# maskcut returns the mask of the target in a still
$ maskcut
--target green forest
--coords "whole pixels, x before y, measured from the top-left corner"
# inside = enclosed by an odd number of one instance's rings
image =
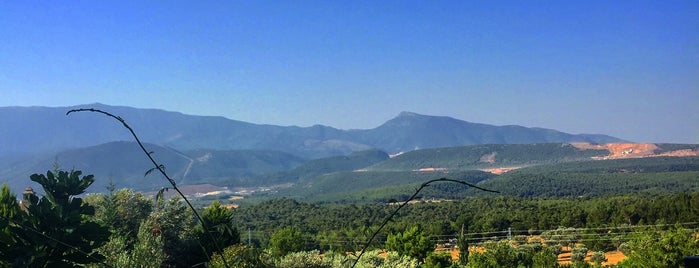
[[[581,168],[574,164],[553,174],[550,168],[536,169],[527,173],[547,174],[520,183],[532,183],[547,179],[563,182],[557,189],[541,188],[539,193],[486,193],[474,198],[461,191],[461,198],[422,201],[404,206],[388,221],[384,221],[399,207],[396,202],[308,202],[287,198],[273,198],[233,209],[226,206],[225,200],[208,201],[195,211],[202,217],[200,222],[180,198],[156,198],[128,189],[115,189],[112,185],[105,194],[84,194],[96,178],[76,170],[64,171],[57,168],[44,174],[32,174],[30,180],[42,185],[43,196],[28,190],[18,195],[4,185],[0,194],[0,266],[5,267],[488,267],[602,267],[605,261],[604,252],[619,251],[627,257],[615,267],[681,267],[684,256],[699,255],[697,228],[699,224],[699,191],[685,187],[692,182],[675,183],[678,189],[663,187],[664,191],[645,191],[621,194],[612,186],[607,193],[550,195],[569,187],[565,174],[576,174],[575,178],[583,182],[611,180],[616,176],[635,174],[635,181],[673,181],[671,176],[698,179],[691,162],[680,165],[673,161],[664,168],[642,162],[627,164],[623,170],[650,171],[641,173],[609,171],[619,169],[619,164],[584,164],[602,166]],[[506,177],[483,176],[472,172],[459,178],[472,178],[481,185]],[[566,249],[570,251],[570,262],[560,263],[557,257]],[[390,201],[405,201],[413,191],[406,187],[404,195]],[[457,258],[438,248],[459,250]],[[435,185],[438,191],[449,191],[444,185]]]

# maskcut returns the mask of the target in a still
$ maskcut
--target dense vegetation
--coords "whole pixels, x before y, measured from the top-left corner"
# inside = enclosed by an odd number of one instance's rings
[[[536,165],[519,169],[500,175],[479,171],[439,170],[427,172],[415,171],[373,171],[369,170],[346,172],[335,172],[302,179],[293,187],[279,192],[266,194],[263,198],[278,198],[285,197],[305,201],[333,203],[359,203],[386,202],[390,200],[404,200],[423,182],[431,179],[443,177],[474,183],[486,188],[499,191],[504,195],[512,196],[552,198],[557,197],[598,197],[635,194],[672,194],[682,192],[693,192],[699,190],[699,157],[657,157],[653,158],[621,159],[598,161],[576,161]],[[424,199],[459,199],[467,197],[487,197],[493,195],[462,186],[450,184],[436,184],[421,192],[420,197]]]
[[[494,176],[490,173],[479,171],[470,171],[448,172],[389,171],[377,172],[359,171],[361,172],[339,172],[321,175],[311,180],[302,181],[292,188],[282,191],[278,195],[314,201],[335,202],[385,202],[392,199],[403,200],[409,196],[419,184],[434,178],[447,177],[464,181],[475,184]],[[461,193],[467,187],[459,186],[454,186],[445,189],[442,184],[425,192],[427,196],[434,197],[449,198],[453,196],[449,192]],[[443,190],[435,194],[434,189]]]
[[[552,230],[562,227],[571,227],[589,230],[600,227],[616,227],[653,224],[691,223],[699,221],[699,192],[689,194],[662,195],[651,198],[643,195],[634,195],[598,198],[539,199],[500,196],[487,198],[469,198],[458,201],[426,202],[406,206],[387,226],[385,235],[399,231],[403,231],[412,226],[419,226],[424,229],[426,235],[443,242],[450,238],[456,238],[463,226],[467,233],[485,234],[472,236],[473,241],[481,241],[495,236],[503,237],[508,229],[514,230],[513,235],[539,234],[546,230]],[[332,236],[348,238],[362,237],[364,231],[375,227],[395,209],[395,205],[379,204],[353,205],[323,205],[299,202],[291,199],[279,199],[237,209],[233,219],[240,224],[241,229],[252,229],[259,245],[266,245],[270,234],[281,226],[293,226],[308,234],[321,237]],[[350,250],[355,246],[351,243],[339,244],[324,244],[320,238],[315,241],[320,247],[342,246],[344,250]],[[346,239],[337,239],[333,242],[342,241],[351,242]],[[610,229],[599,229],[604,232]]]
[[[693,192],[699,190],[699,157],[660,157],[658,158],[621,159],[616,160],[571,162],[552,165],[543,165],[525,168],[509,172],[482,183],[482,187],[488,187],[499,190],[504,194],[526,197],[550,197],[609,196],[638,193],[657,194],[662,194],[682,192]],[[481,193],[471,191],[470,194],[477,195]]]
[[[369,250],[358,263],[358,267],[558,267],[557,256],[563,246],[571,247],[572,267],[600,266],[604,259],[603,251],[620,250],[628,256],[619,267],[678,267],[683,256],[699,254],[699,243],[696,229],[699,225],[698,159],[690,157],[567,162],[525,168],[498,176],[479,171],[392,172],[386,171],[336,172],[304,180],[284,195],[296,193],[303,202],[290,198],[271,199],[232,210],[217,201],[209,203],[200,212],[208,229],[196,220],[180,199],[156,200],[128,189],[116,190],[112,184],[107,194],[95,194],[79,197],[94,181],[93,175],[81,176],[81,172],[56,170],[30,176],[32,180],[43,186],[44,197],[31,193],[22,195],[21,201],[5,186],[0,193],[0,266],[86,266],[106,264],[115,267],[186,267],[203,264],[219,267],[348,267],[358,258],[344,252],[356,252],[367,246]],[[421,182],[443,176],[479,184],[503,192],[499,194],[480,194],[456,184],[433,184],[420,194],[422,201],[405,207],[390,221],[371,244],[367,245],[368,238],[397,207],[392,201],[404,201]],[[461,249],[478,246],[481,250],[461,251],[459,262],[434,251],[436,245],[450,247],[456,243]],[[333,163],[346,163],[348,159],[336,159]]]

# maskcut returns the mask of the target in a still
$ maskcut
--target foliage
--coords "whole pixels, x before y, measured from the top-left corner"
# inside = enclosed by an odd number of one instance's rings
[[[545,247],[540,251],[536,252],[532,258],[532,267],[549,268],[556,268],[559,266],[557,254],[556,249],[549,247]]]
[[[16,256],[20,255],[23,247],[20,245],[23,241],[19,240],[14,233],[23,231],[15,222],[22,222],[20,207],[17,201],[16,196],[12,193],[7,185],[3,183],[2,188],[0,191],[0,216],[3,220],[0,220],[0,266],[4,267],[11,265]]]
[[[166,257],[165,265],[191,266],[200,262],[204,253],[195,233],[196,221],[191,210],[187,209],[180,198],[173,198],[166,200],[159,200],[155,205],[150,217],[153,222],[152,232],[161,235],[164,246],[163,250]]]
[[[387,250],[397,252],[399,255],[411,257],[421,261],[425,259],[429,253],[433,251],[435,247],[435,243],[429,240],[429,238],[416,226],[414,226],[401,233],[388,235],[385,246]]]
[[[203,230],[203,225],[198,225],[196,233],[197,231],[198,240],[202,243],[204,248],[209,254],[213,254],[216,250],[216,248],[223,248],[240,243],[240,235],[236,227],[233,225],[232,218],[233,213],[230,209],[223,207],[219,201],[213,201],[211,205],[204,210],[202,214],[202,219],[209,230]],[[214,237],[216,241],[211,241],[210,237]],[[208,232],[212,235],[210,236],[204,233]]]
[[[448,172],[440,171],[430,172],[408,171],[365,171],[359,172],[347,171],[325,174],[302,182],[293,187],[280,192],[280,195],[300,196],[309,201],[340,201],[344,203],[353,202],[385,202],[390,199],[405,200],[411,192],[425,182],[436,178],[445,177],[464,181],[475,184],[493,177],[493,174],[481,171],[452,171]],[[428,188],[422,193],[422,197],[462,197],[468,187],[441,186],[437,184]]]
[[[462,229],[460,234],[458,238],[457,239],[457,246],[459,250],[459,264],[464,265],[468,264],[469,253],[470,255],[469,249],[469,245],[468,240],[464,234],[463,235],[464,229],[463,225],[462,224]]]
[[[526,267],[531,267],[533,263],[534,252],[530,249],[525,249],[521,247],[517,248],[513,247],[507,240],[503,240],[496,242],[490,242],[485,245],[485,251],[481,253],[479,252],[470,253],[469,261],[466,267],[517,267],[521,266]]]
[[[360,268],[414,268],[419,267],[418,260],[407,256],[401,255],[396,252],[388,251],[390,252],[384,252],[380,250],[365,251],[365,253],[356,265],[355,267]],[[338,265],[337,261],[334,262],[333,267],[350,267],[356,261],[356,257],[352,256],[349,262],[343,262]],[[382,257],[381,254],[385,254],[385,257]]]
[[[592,198],[560,198],[556,199],[511,197],[503,196],[483,198],[473,198],[451,201],[418,203],[405,206],[386,226],[379,237],[402,232],[418,223],[426,236],[456,236],[464,225],[467,243],[472,244],[489,239],[495,234],[501,238],[509,227],[513,230],[513,235],[541,234],[546,244],[553,246],[560,244],[570,245],[581,239],[586,239],[586,245],[594,251],[615,249],[626,240],[626,234],[634,231],[637,224],[668,224],[699,221],[699,192],[690,194],[659,195],[650,197],[646,195],[634,195]],[[345,205],[306,203],[287,198],[267,201],[256,205],[242,206],[236,209],[233,217],[241,229],[251,228],[253,232],[253,242],[258,241],[260,246],[267,247],[269,236],[284,226],[294,226],[322,250],[347,251],[357,250],[379,224],[396,209],[394,205],[380,204],[353,204]],[[499,232],[491,235],[481,233],[485,232]]]
[[[450,252],[442,252],[440,253],[433,253],[429,254],[425,260],[425,263],[420,267],[427,268],[443,268],[458,267],[458,264],[454,263],[451,256]]]
[[[605,255],[605,252],[601,251],[596,251],[592,253],[589,260],[595,264],[595,267],[602,267],[602,262],[608,261]]]
[[[142,193],[127,189],[114,190],[114,184],[110,184],[108,194],[91,194],[86,197],[86,201],[96,207],[95,211],[94,220],[100,224],[109,228],[113,235],[122,236],[126,238],[127,248],[131,248],[134,241],[137,237],[137,232],[143,221],[149,218],[154,206],[152,200],[146,197]]]
[[[286,255],[290,253],[303,251],[307,248],[306,243],[306,239],[302,233],[297,229],[293,227],[289,226],[278,230],[271,236],[269,249],[270,249],[273,256],[281,257]]]
[[[213,255],[209,264],[209,267],[216,268],[221,268],[226,267],[226,262],[230,267],[243,268],[265,268],[271,266],[270,262],[264,252],[259,249],[244,245],[231,245],[233,246],[226,247],[222,255],[218,254]],[[223,257],[227,261],[224,263]]]
[[[625,159],[597,161],[585,161],[529,167],[509,172],[482,183],[483,187],[499,190],[504,194],[525,197],[602,197],[618,195],[641,193],[650,194],[669,194],[699,191],[699,186],[694,182],[699,173],[699,157],[657,157],[655,158]],[[483,196],[480,192],[469,190],[468,195]]]
[[[110,233],[107,228],[102,227],[88,218],[95,213],[94,207],[86,203],[80,198],[75,196],[83,193],[94,181],[94,175],[81,176],[82,172],[74,170],[68,171],[48,171],[46,175],[40,174],[31,174],[30,179],[42,185],[45,195],[40,198],[32,192],[24,194],[22,202],[22,212],[12,209],[17,204],[10,199],[14,197],[5,186],[0,197],[3,216],[10,220],[4,228],[1,238],[7,241],[12,248],[9,252],[14,256],[3,256],[4,260],[11,263],[15,266],[55,266],[72,267],[91,263],[100,262],[105,258],[94,250],[107,242]]]
[[[280,259],[275,262],[275,267],[280,268],[329,268],[333,265],[323,260],[319,251],[317,250],[312,251],[308,251],[292,252],[284,256]]]
[[[651,231],[643,232],[632,237],[628,244],[629,251],[626,259],[619,264],[619,267],[678,267],[682,264],[684,256],[699,255],[699,240],[694,232],[680,227],[676,227],[666,231]]]
[[[133,244],[129,246],[128,237],[114,234],[110,237],[110,241],[98,250],[107,257],[107,263],[114,267],[162,267],[165,261],[165,254],[163,250],[164,245],[160,234],[152,232],[153,228],[153,224],[152,220],[148,219],[142,222],[138,230],[137,237]]]
[[[588,252],[588,248],[584,245],[580,244],[581,245],[577,245],[572,249],[571,254],[571,261],[574,262],[584,262],[586,257],[587,257]]]

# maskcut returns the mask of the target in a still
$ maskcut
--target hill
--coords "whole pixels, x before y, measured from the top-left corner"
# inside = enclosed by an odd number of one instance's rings
[[[300,182],[293,187],[280,192],[279,196],[291,197],[299,200],[333,202],[387,202],[392,199],[399,200],[405,200],[423,183],[430,180],[445,177],[464,181],[475,184],[493,177],[491,173],[475,171],[441,172],[397,171],[356,171],[352,172],[339,172],[326,174]],[[447,192],[462,192],[466,190],[465,186],[452,184],[435,186],[443,191],[436,193],[429,190],[425,192],[430,198],[454,198]]]
[[[358,170],[386,160],[389,158],[388,154],[379,150],[366,150],[352,153],[346,156],[337,156],[311,160],[291,170],[262,175],[254,178],[255,181],[269,183],[295,183],[314,178],[321,175],[338,172]]]
[[[609,154],[608,150],[602,149],[581,149],[566,143],[548,143],[544,144],[499,144],[477,145],[443,148],[425,149],[417,150],[398,155],[388,160],[369,167],[369,170],[383,171],[400,170],[417,170],[433,168],[439,170],[462,170],[485,169],[504,167],[518,167],[560,162],[589,160],[593,157],[601,157]]]
[[[699,145],[665,144],[589,144],[548,143],[544,144],[492,144],[416,150],[391,157],[386,153],[377,149],[355,152],[345,156],[335,156],[309,160],[284,152],[264,150],[217,150],[203,149],[182,151],[147,143],[147,149],[154,152],[154,158],[166,166],[168,174],[180,185],[211,184],[232,187],[261,187],[282,184],[295,186],[284,194],[306,198],[313,197],[319,200],[349,199],[359,194],[384,199],[411,191],[421,182],[440,177],[460,176],[498,188],[519,185],[510,193],[523,196],[585,194],[598,195],[606,190],[588,188],[590,182],[603,183],[625,179],[640,183],[632,187],[648,189],[650,180],[636,178],[666,175],[670,178],[689,175],[698,170],[692,162],[699,153]],[[13,189],[21,189],[29,185],[34,186],[28,179],[29,175],[51,169],[56,162],[64,169],[78,169],[97,176],[93,191],[104,191],[110,177],[118,188],[127,187],[145,191],[155,190],[169,185],[159,174],[144,176],[145,171],[152,167],[135,142],[111,142],[100,145],[62,151],[56,154],[38,154],[5,160],[0,166],[0,181],[9,183]],[[458,196],[460,192],[442,189],[430,196]],[[501,176],[484,177],[475,173],[482,171],[500,174],[504,171],[511,171]],[[627,192],[629,188],[606,185],[608,191]],[[685,176],[675,187],[687,186]],[[552,191],[543,193],[534,187]],[[584,186],[578,185],[582,180],[589,183]],[[621,185],[633,185],[625,180]],[[693,157],[667,157],[672,155]],[[657,186],[666,183],[656,181]]]
[[[517,144],[577,142],[606,143],[622,141],[620,139],[604,135],[593,135],[585,134],[575,135],[544,128],[530,128],[516,125],[498,126],[464,121],[445,116],[431,116],[418,114],[410,112],[402,112],[396,117],[373,129],[352,132],[357,139],[369,145],[391,153],[411,151],[417,149],[447,147],[481,144]]]
[[[589,197],[636,193],[641,192],[649,194],[688,192],[699,190],[699,184],[695,181],[699,173],[699,146],[674,144],[602,144],[585,146],[564,144],[500,144],[417,150],[399,155],[360,170],[328,173],[300,180],[294,187],[279,192],[277,196],[290,197],[301,200],[332,202],[370,202],[406,199],[422,182],[443,177],[467,181],[489,189],[500,191],[502,195],[511,195],[523,197]],[[469,196],[493,195],[457,185],[442,183],[426,188],[421,194],[424,198],[449,199],[459,199]],[[617,159],[618,149],[630,147],[655,148],[641,156],[629,153]],[[493,174],[492,170],[509,167],[513,170],[501,175]],[[680,153],[694,156],[668,156]]]
[[[643,193],[649,196],[664,193],[694,192],[699,190],[699,184],[696,180],[699,176],[699,157],[663,157],[616,159],[563,163],[548,165],[535,166],[512,171],[483,182],[480,186],[487,187],[501,191],[503,195],[511,195],[525,197],[593,197]],[[472,195],[481,195],[473,190]]]
[[[169,187],[169,183],[156,171],[145,177],[145,172],[153,166],[135,142],[111,142],[103,144],[77,149],[65,150],[54,155],[48,154],[39,154],[32,158],[26,158],[0,166],[0,181],[8,183],[15,190],[30,186],[39,187],[28,179],[32,173],[44,173],[57,163],[62,169],[80,169],[86,174],[95,174],[95,182],[90,190],[97,192],[105,191],[110,178],[117,188],[131,188],[144,191],[158,190],[162,187]],[[153,157],[166,167],[167,174],[180,185],[191,184],[209,184],[241,186],[265,184],[265,182],[250,182],[250,178],[263,174],[291,169],[308,160],[287,153],[272,151],[233,150],[229,151],[197,150],[182,152],[173,149],[152,144],[145,144],[146,149],[153,152]]]
[[[182,151],[199,149],[220,150],[263,150],[280,151],[306,158],[320,158],[329,156],[346,155],[352,152],[376,148],[391,154],[421,148],[448,147],[488,143],[526,143],[577,142],[603,143],[620,141],[620,139],[603,135],[574,135],[548,129],[513,126],[495,126],[468,122],[448,117],[422,115],[405,112],[376,128],[364,130],[343,130],[321,125],[308,127],[261,125],[212,116],[195,116],[154,109],[145,109],[99,104],[91,104],[68,107],[0,107],[0,154],[0,158],[23,153],[55,153],[65,150],[97,145],[114,141],[132,141],[128,131],[112,119],[101,115],[88,112],[65,115],[68,110],[79,108],[94,108],[103,110],[124,118],[133,128],[144,142],[172,148]]]

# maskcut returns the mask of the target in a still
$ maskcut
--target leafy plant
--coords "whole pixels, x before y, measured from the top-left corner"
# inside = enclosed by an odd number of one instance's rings
[[[12,256],[3,256],[4,260],[16,266],[44,267],[51,266],[71,267],[103,261],[105,257],[94,250],[106,243],[110,234],[109,230],[90,220],[89,216],[93,216],[95,212],[94,207],[83,202],[82,198],[76,197],[84,192],[94,181],[94,175],[81,176],[82,172],[77,170],[65,171],[48,171],[46,175],[40,174],[31,174],[30,179],[40,184],[43,188],[45,195],[40,198],[30,190],[23,195],[21,212],[10,207],[20,207],[14,202],[8,199],[13,197],[5,186],[0,197],[3,216],[8,220],[3,232],[0,238],[6,241],[13,249],[9,251]]]
[[[269,247],[273,255],[279,257],[284,256],[290,253],[303,251],[306,250],[306,239],[302,233],[297,229],[293,227],[285,227],[272,234]]]
[[[396,251],[399,255],[411,257],[419,260],[424,261],[428,254],[433,251],[435,247],[435,243],[429,240],[417,226],[415,226],[401,233],[389,235],[386,241],[386,249],[390,251]]]

